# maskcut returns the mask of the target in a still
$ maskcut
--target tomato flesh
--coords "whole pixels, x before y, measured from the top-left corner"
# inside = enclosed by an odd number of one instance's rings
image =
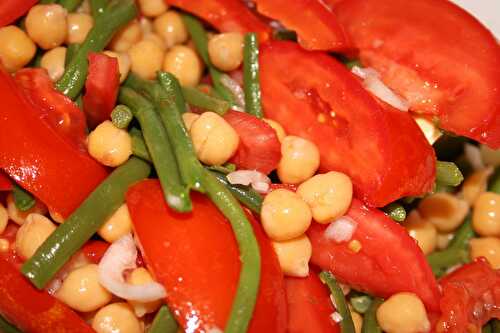
[[[23,15],[32,7],[37,3],[37,0],[2,0],[0,3],[0,27],[6,26],[6,25],[10,24]]]

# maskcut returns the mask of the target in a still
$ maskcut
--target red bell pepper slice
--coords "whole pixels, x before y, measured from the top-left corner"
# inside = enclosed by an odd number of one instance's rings
[[[62,303],[44,291],[36,290],[12,264],[0,257],[0,314],[6,319],[24,332],[32,333],[43,332],[61,332],[92,333],[94,331],[79,315]]]
[[[84,255],[91,263],[98,264],[102,258],[109,247],[110,244],[106,242],[98,240],[91,240],[85,244],[82,248],[81,250]]]
[[[84,152],[77,149],[60,135],[46,122],[41,120],[43,113],[33,107],[26,99],[10,75],[0,67],[0,96],[3,104],[0,110],[0,166],[9,176],[47,205],[53,211],[67,217],[107,175],[107,170]]]
[[[232,303],[236,290],[240,267],[239,251],[229,223],[207,197],[197,193],[192,193],[193,211],[189,214],[180,214],[169,209],[164,200],[159,182],[155,180],[146,180],[130,188],[126,196],[136,236],[140,244],[145,262],[154,274],[157,280],[165,286],[168,291],[166,300],[181,326],[192,331],[199,331],[217,327],[223,330],[230,312]],[[287,323],[286,308],[286,299],[282,272],[271,244],[256,221],[248,214],[260,246],[262,262],[260,288],[255,310],[248,332],[285,332]]]
[[[333,12],[324,4],[319,0],[296,0],[292,1],[284,0],[256,0],[257,10],[262,14],[277,20],[288,29],[296,31],[299,44],[306,49],[311,50],[340,51],[346,51],[351,49],[351,45],[343,28],[338,22]]]
[[[8,191],[12,190],[12,184],[10,179],[5,173],[0,170],[0,191]]]
[[[409,236],[406,230],[379,210],[367,207],[355,198],[350,208],[346,215],[357,223],[356,229],[351,239],[356,240],[361,244],[361,249],[357,252],[351,249],[348,242],[338,243],[324,235],[327,225],[313,223],[308,232],[312,245],[312,255],[311,262],[325,270],[329,270],[340,280],[358,289],[380,297],[387,297],[398,292],[413,292],[421,298],[428,310],[439,312],[439,301],[440,295],[437,282],[425,257],[413,238]]]
[[[89,65],[89,70],[85,85],[86,90],[83,99],[83,104],[84,108],[90,128],[93,128],[102,122],[109,119],[112,111],[115,106],[120,82],[120,77],[118,63],[117,59],[108,56],[102,53],[90,53],[88,57]]]
[[[20,17],[27,13],[29,9],[35,5],[39,0],[2,0],[0,3],[0,27],[6,26],[6,25],[10,24]]]

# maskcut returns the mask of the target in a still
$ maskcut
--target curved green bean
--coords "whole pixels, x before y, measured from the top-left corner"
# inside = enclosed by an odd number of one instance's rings
[[[148,333],[176,333],[178,329],[178,325],[175,319],[170,311],[166,305],[163,305],[159,310],[155,316],[150,328],[149,327]]]
[[[245,206],[255,213],[260,214],[263,199],[261,195],[250,187],[241,185],[233,185],[228,182],[226,176],[216,171],[212,171],[213,176],[222,184],[229,189],[235,198],[239,201]]]
[[[36,199],[28,192],[16,184],[13,185],[12,194],[15,205],[20,211],[27,211],[33,207],[36,203]]]
[[[76,43],[74,43],[68,45],[66,51],[65,63],[65,67],[66,67],[70,64],[72,60],[75,56],[77,52],[80,47],[80,44]]]
[[[377,321],[376,314],[378,308],[383,302],[384,301],[380,298],[376,298],[372,301],[371,305],[367,311],[364,315],[362,327],[362,333],[382,333],[382,330],[379,325]]]
[[[436,161],[436,182],[442,185],[453,186],[458,186],[462,182],[464,178],[460,170],[455,163],[451,162],[441,161]]]
[[[95,20],[97,18],[104,13],[104,11],[108,3],[108,0],[90,0],[90,4],[92,16],[93,16]]]
[[[406,211],[404,207],[400,204],[393,202],[383,208],[383,211],[396,222],[403,222],[406,218]]]
[[[341,333],[355,333],[354,324],[344,295],[342,290],[338,284],[335,278],[329,271],[324,271],[319,274],[319,276],[322,282],[327,285],[333,298],[335,302],[336,311],[340,314],[341,318],[340,325],[341,329]]]
[[[72,12],[76,10],[80,5],[83,1],[84,0],[60,0],[59,3],[61,6],[65,8],[68,12]]]
[[[259,73],[259,45],[258,38],[256,33],[247,33],[244,38],[244,55],[243,66],[244,80],[245,106],[246,112],[259,118],[263,118],[263,114],[261,102],[261,95]]]
[[[224,115],[229,109],[230,105],[227,101],[216,98],[209,95],[203,92],[196,88],[188,87],[182,87],[182,93],[186,102],[190,105],[210,111],[214,112],[220,115]]]

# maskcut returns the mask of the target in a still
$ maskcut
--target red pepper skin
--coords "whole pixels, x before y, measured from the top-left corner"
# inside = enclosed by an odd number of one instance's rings
[[[90,53],[88,57],[89,65],[89,70],[85,85],[86,91],[83,97],[83,104],[88,123],[91,129],[95,127],[102,122],[109,119],[112,111],[115,106],[120,82],[120,78],[118,63],[117,59],[108,56],[102,53]]]
[[[66,140],[46,122],[39,120],[44,116],[27,101],[9,74],[0,68],[0,96],[2,103],[0,110],[0,154],[0,167],[14,180],[27,190],[32,193],[52,210],[67,218],[88,195],[107,175],[106,169],[90,157]]]
[[[84,255],[91,263],[98,264],[104,255],[110,244],[106,242],[98,240],[91,240],[85,244],[82,248],[81,250]]]
[[[0,191],[8,191],[12,190],[12,184],[10,179],[9,178],[4,172],[0,171]]]
[[[2,0],[0,3],[0,27],[6,26],[25,14],[33,6],[39,1],[37,0]]]

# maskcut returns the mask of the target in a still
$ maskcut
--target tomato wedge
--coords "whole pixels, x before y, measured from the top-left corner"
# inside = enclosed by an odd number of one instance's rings
[[[8,191],[12,190],[12,185],[11,181],[7,175],[5,175],[5,173],[0,170],[0,191]]]
[[[358,289],[380,297],[387,297],[395,293],[404,291],[416,293],[422,300],[429,311],[439,311],[439,296],[438,285],[424,255],[413,238],[409,236],[406,230],[377,209],[365,207],[359,200],[354,199],[350,208],[346,215],[356,222],[357,226],[351,240],[360,241],[361,249],[357,252],[350,250],[348,242],[337,243],[333,240],[326,237],[324,232],[328,225],[313,223],[308,232],[312,245],[312,255],[311,262],[325,270],[329,270],[340,280]]]
[[[2,0],[0,3],[0,27],[5,26],[13,22],[20,17],[26,13],[32,7],[39,1],[37,0]]]
[[[132,187],[127,194],[127,202],[133,222],[135,232],[142,249],[144,260],[157,279],[168,290],[167,301],[181,326],[186,330],[199,332],[213,328],[223,329],[229,315],[238,280],[240,265],[238,248],[229,223],[211,202],[199,193],[192,193],[193,211],[189,214],[180,214],[170,210],[164,201],[159,181],[147,180]],[[285,332],[287,320],[286,311],[286,299],[282,272],[271,245],[256,221],[248,214],[260,246],[262,260],[260,289],[255,310],[248,332]]]
[[[321,172],[333,170],[344,172],[352,178],[356,195],[371,206],[383,206],[403,196],[410,195],[420,195],[429,191],[433,186],[435,174],[435,158],[433,150],[409,114],[383,107],[363,88],[358,80],[340,63],[325,53],[304,51],[294,42],[272,42],[262,46],[260,58],[262,98],[266,117],[278,121],[289,134],[301,136],[312,141],[318,146],[321,156]]]
[[[407,1],[403,0],[348,0],[337,4],[334,11],[359,52],[360,58],[363,64],[374,68],[380,72],[385,83],[408,100],[413,111],[435,115],[443,129],[474,139],[495,148],[500,148],[500,47],[492,34],[473,17],[465,11],[449,1],[431,0]]]
[[[246,113],[234,111],[229,111],[224,115],[224,119],[236,130],[240,138],[240,143],[238,149],[230,162],[234,163],[238,169],[242,169],[257,170],[265,174],[269,174],[272,170],[276,169],[281,158],[281,145],[275,131],[271,126],[254,116]]]
[[[109,243],[105,242],[106,241],[95,240],[91,240],[85,244],[82,248],[81,250],[84,255],[91,263],[98,264],[102,258],[109,247]]]

